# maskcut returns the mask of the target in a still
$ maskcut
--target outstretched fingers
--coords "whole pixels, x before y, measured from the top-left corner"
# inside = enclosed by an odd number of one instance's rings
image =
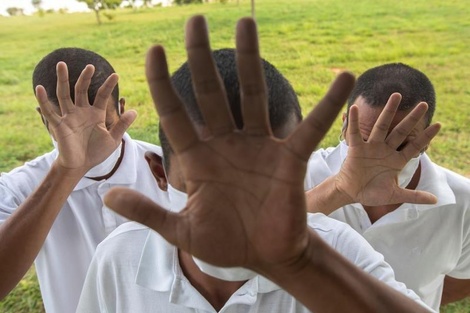
[[[78,106],[85,106],[89,105],[88,98],[88,89],[95,70],[94,66],[90,64],[88,64],[83,70],[78,79],[75,85],[75,105]]]
[[[178,234],[177,233],[179,227],[178,226],[181,221],[179,215],[163,208],[139,192],[123,187],[114,187],[105,195],[104,204],[119,214],[129,219],[145,225],[160,233],[167,241],[174,245],[179,246]]]
[[[126,131],[135,120],[137,116],[137,112],[133,110],[129,110],[129,111],[124,112],[120,117],[118,122],[109,130],[109,132],[111,136],[116,142],[120,142],[123,136]]]
[[[110,96],[111,96],[112,92],[118,83],[119,77],[116,73],[114,73],[109,76],[98,90],[94,101],[93,106],[98,109],[105,110],[106,110]]]
[[[54,104],[51,103],[48,98],[47,93],[45,89],[42,85],[38,85],[37,87],[36,85],[35,93],[37,101],[39,105],[41,114],[43,115],[47,122],[46,125],[50,125],[53,127],[57,126],[60,122],[61,120],[61,116],[60,116],[55,112],[53,108]]]
[[[387,138],[386,141],[391,148],[397,149],[401,146],[413,129],[420,123],[424,124],[425,123],[423,118],[427,112],[428,106],[425,102],[421,102],[416,106],[413,109],[398,125],[396,125]]]
[[[242,112],[243,112],[244,130],[247,134],[255,135],[271,135],[271,129],[269,121],[267,91],[262,64],[260,56],[256,24],[254,20],[250,18],[242,18],[237,25],[236,39],[237,65],[240,85]]]
[[[70,90],[68,70],[66,63],[61,61],[57,63],[56,69],[57,81],[56,92],[59,105],[62,115],[64,115],[74,110],[74,105],[70,95]]]
[[[426,149],[434,137],[439,133],[441,126],[439,123],[437,123],[429,126],[413,140],[407,143],[400,152],[406,160],[410,159],[417,156],[420,153],[426,150]]]
[[[186,23],[186,48],[193,86],[200,110],[204,117],[207,128],[212,135],[217,135],[231,132],[235,129],[235,124],[230,113],[228,101],[225,93],[225,89],[212,55],[209,39],[207,22],[203,16],[194,16]]]
[[[307,160],[315,148],[322,139],[329,129],[346,101],[354,85],[355,80],[353,75],[345,72],[339,75],[334,82],[325,96],[313,110],[287,139],[287,144],[290,150],[301,157],[302,159]]]
[[[354,104],[349,108],[348,117],[347,137],[348,139],[348,146],[354,147],[363,144],[364,142],[361,131],[360,132],[359,121],[359,110],[358,106]]]
[[[397,93],[393,93],[389,98],[386,104],[378,118],[374,126],[368,139],[369,142],[374,141],[379,142],[383,142],[387,136],[389,132],[390,126],[394,118],[402,98],[401,94]]]
[[[168,70],[168,67],[163,47],[159,46],[154,46],[148,51],[146,62],[146,74],[149,88],[163,128],[170,142],[172,148],[176,153],[180,153],[186,150],[199,141],[198,135],[180,99],[173,88]]]

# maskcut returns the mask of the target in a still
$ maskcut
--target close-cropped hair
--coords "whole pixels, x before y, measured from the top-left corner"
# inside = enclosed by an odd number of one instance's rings
[[[61,48],[51,52],[42,59],[36,66],[33,72],[32,82],[34,91],[37,85],[41,85],[45,88],[49,100],[56,105],[58,105],[58,101],[56,93],[57,80],[56,67],[57,63],[61,61],[65,62],[68,68],[69,77],[70,93],[71,98],[75,103],[75,85],[81,73],[87,64],[91,64],[95,67],[95,71],[88,89],[88,100],[91,105],[93,104],[98,90],[109,76],[116,72],[107,60],[98,54],[89,50],[78,48]],[[117,84],[111,94],[115,104],[116,109],[119,115],[119,88]]]
[[[262,58],[262,63],[267,87],[268,105],[268,111],[271,128],[274,131],[281,129],[290,121],[294,118],[299,122],[302,120],[301,110],[296,93],[286,78],[271,64]],[[236,50],[227,48],[213,51],[213,57],[224,85],[231,113],[237,128],[242,129],[243,125],[241,102],[240,89],[236,64]],[[204,119],[197,103],[196,97],[193,89],[190,70],[186,61],[179,69],[175,71],[171,78],[174,88],[181,99],[192,122],[197,125],[205,125]],[[163,130],[160,125],[159,130],[159,137],[163,152],[164,158],[164,164],[167,170],[169,169],[169,157],[172,152],[169,142]]]
[[[433,117],[436,105],[436,97],[434,88],[428,77],[422,72],[403,63],[390,63],[369,69],[358,78],[355,86],[348,100],[348,113],[350,107],[354,104],[358,97],[362,97],[368,105],[378,107],[384,107],[392,93],[398,92],[403,96],[398,110],[406,111],[411,109],[421,102],[425,102],[429,105],[426,114],[426,126],[430,125]]]

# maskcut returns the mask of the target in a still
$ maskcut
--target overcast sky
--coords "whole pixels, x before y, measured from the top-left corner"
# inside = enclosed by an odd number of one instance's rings
[[[41,7],[46,10],[50,9],[54,9],[67,8],[69,12],[83,11],[87,11],[87,7],[85,3],[80,3],[75,0],[42,0]],[[34,8],[31,0],[0,0],[0,14],[6,15],[6,9],[10,7],[16,7],[24,9],[25,14],[29,14],[33,12]]]

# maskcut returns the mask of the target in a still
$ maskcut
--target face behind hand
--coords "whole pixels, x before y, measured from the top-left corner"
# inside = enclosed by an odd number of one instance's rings
[[[119,116],[116,110],[113,97],[111,96],[107,99],[106,118],[105,123],[108,130],[112,128],[119,120]],[[46,127],[46,128],[51,135],[48,125],[48,124],[39,107],[36,108],[36,109],[40,116],[43,123]],[[123,97],[119,101],[119,114],[120,114],[124,113],[125,101]],[[58,115],[62,115],[60,109],[61,108],[57,105],[56,104],[53,108],[54,112],[58,114]]]
[[[364,140],[368,139],[375,124],[378,118],[384,107],[377,107],[369,105],[363,97],[359,96],[354,103],[358,106],[359,112],[359,123],[360,131]],[[425,128],[425,121],[423,118],[414,128],[410,133],[407,138],[402,145],[403,146],[414,138],[419,134],[423,132]],[[404,111],[397,111],[393,120],[390,126],[389,133],[396,126],[409,114],[412,109]],[[344,138],[348,141],[347,134],[343,133]],[[345,133],[346,129],[343,130]]]

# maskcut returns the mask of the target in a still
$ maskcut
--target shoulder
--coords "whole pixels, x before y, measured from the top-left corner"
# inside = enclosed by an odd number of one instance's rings
[[[434,163],[432,163],[434,170],[441,173],[445,179],[447,184],[454,194],[456,203],[459,206],[466,207],[464,208],[470,209],[470,178],[466,177],[455,172],[451,170],[438,165]]]
[[[464,177],[464,176],[457,173],[446,168],[436,165],[435,166],[437,167],[442,171],[444,172],[447,178],[447,182],[452,189],[460,193],[466,193],[470,198],[470,178]]]
[[[7,173],[2,173],[2,177],[8,176],[11,177],[21,175],[25,175],[44,174],[48,172],[52,164],[57,157],[57,150],[52,150],[52,151],[40,156],[39,156],[32,160],[27,162],[23,165],[16,168]]]
[[[162,151],[161,147],[144,141],[133,139],[126,133],[123,137],[126,143],[127,144],[134,148],[136,151],[146,153],[144,152],[149,151],[159,154],[157,155],[162,155]]]
[[[320,213],[308,213],[308,225],[329,245],[339,253],[364,270],[370,270],[371,267],[375,267],[384,262],[384,259],[382,255],[374,250],[370,244],[358,233],[351,227],[348,224],[335,220]]]
[[[308,161],[307,168],[304,185],[305,190],[311,189],[322,182],[327,178],[337,173],[342,163],[341,159],[340,150],[339,146],[336,147],[331,147],[324,149],[320,149],[314,152],[310,157]]]
[[[21,194],[25,196],[29,195],[44,178],[50,169],[52,164],[57,156],[56,149],[52,151],[27,162],[23,165],[12,170],[6,173],[1,173],[0,178],[0,189],[14,193]]]
[[[95,257],[100,260],[105,262],[111,260],[124,259],[127,257],[135,258],[135,256],[140,257],[140,254],[148,236],[150,229],[144,225],[134,222],[128,222],[123,224],[122,224],[112,232],[98,245],[95,253]],[[116,255],[121,256],[116,259]]]
[[[321,213],[308,213],[307,221],[310,228],[316,231],[320,236],[325,241],[331,246],[336,249],[336,247],[340,242],[344,238],[361,238],[360,241],[366,242],[362,237],[347,224],[329,217]]]

